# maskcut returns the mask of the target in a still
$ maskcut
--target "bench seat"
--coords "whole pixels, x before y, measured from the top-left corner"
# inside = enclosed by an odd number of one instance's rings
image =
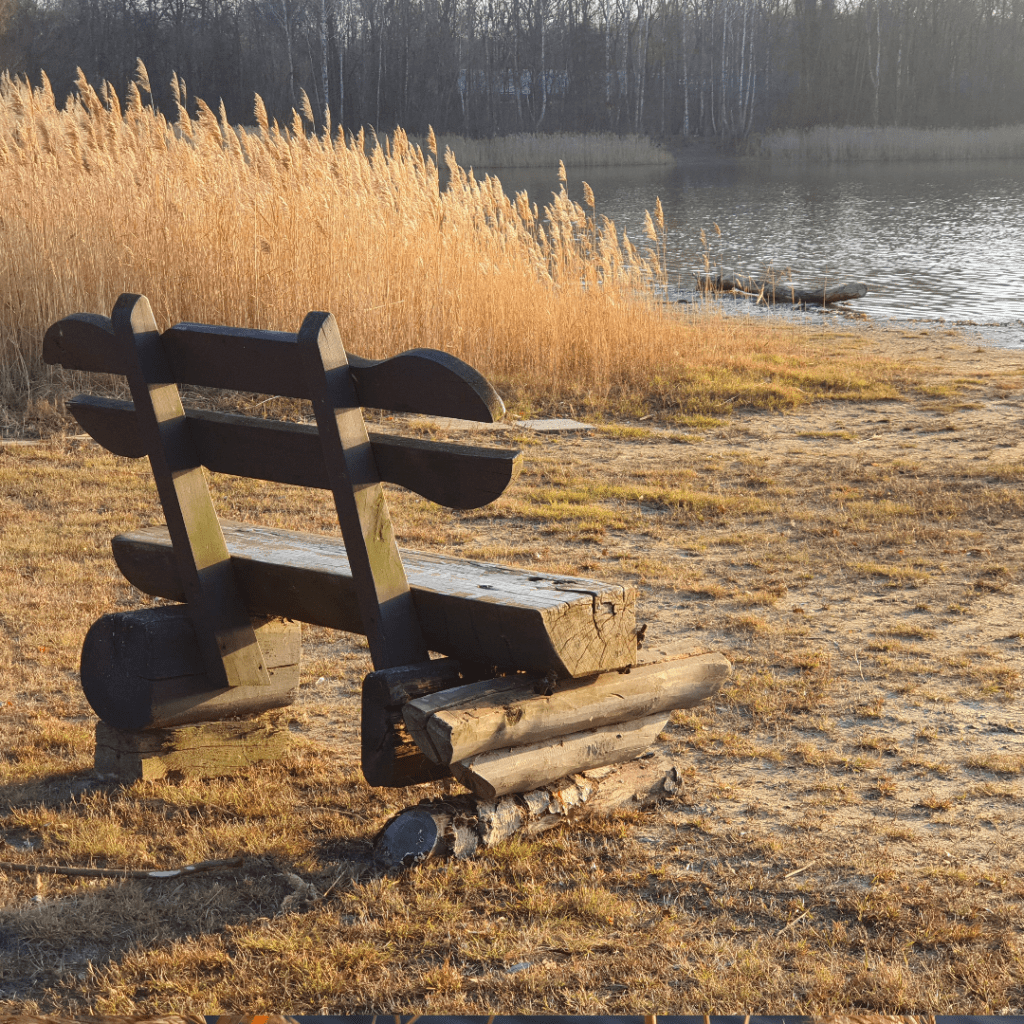
[[[566,677],[581,677],[636,664],[635,587],[517,569],[483,562],[403,549],[401,555],[428,650],[468,662]],[[320,535],[220,520],[236,578],[250,614],[279,616],[351,632],[365,633],[344,542],[340,536]],[[167,528],[157,525],[114,537],[112,544],[117,565],[130,583],[149,595],[180,601],[186,599]]]

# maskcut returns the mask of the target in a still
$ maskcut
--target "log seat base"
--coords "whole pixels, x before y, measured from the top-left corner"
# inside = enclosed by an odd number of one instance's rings
[[[270,684],[227,687],[209,680],[187,605],[153,607],[101,616],[90,629],[83,645],[80,674],[83,691],[95,713],[111,727],[127,731],[168,727],[256,714],[291,704],[299,681],[301,646],[299,623],[281,619],[260,619],[253,623]]]
[[[113,776],[125,784],[140,781],[193,777],[206,778],[233,775],[250,766],[277,761],[287,752],[290,744],[290,733],[277,714],[269,713],[256,718],[202,723],[172,728],[140,731],[118,730],[99,720],[96,727],[95,767],[98,773]]]

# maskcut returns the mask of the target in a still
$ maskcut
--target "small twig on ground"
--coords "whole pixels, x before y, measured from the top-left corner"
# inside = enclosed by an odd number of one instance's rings
[[[816,864],[818,860],[813,860],[783,876],[783,880],[788,879],[806,870]]]
[[[168,879],[219,868],[241,867],[245,861],[241,856],[229,859],[205,861],[168,870],[157,870],[106,868],[97,868],[55,865],[42,865],[0,862],[0,871],[5,871],[35,874],[52,874],[93,877]]]
[[[784,932],[788,930],[800,921],[808,916],[810,910],[805,910],[776,933],[777,937],[781,936]]]

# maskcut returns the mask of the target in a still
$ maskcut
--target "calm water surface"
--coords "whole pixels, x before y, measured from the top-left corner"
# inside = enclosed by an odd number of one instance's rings
[[[636,244],[643,243],[643,212],[660,196],[665,211],[668,258],[673,286],[683,293],[692,289],[692,272],[703,268],[702,228],[707,238],[710,260],[722,268],[747,273],[788,269],[796,283],[849,280],[866,283],[870,293],[847,307],[881,319],[940,321],[977,326],[998,343],[1024,346],[1024,162],[988,161],[965,164],[910,163],[793,169],[729,162],[670,167],[568,171],[570,197],[582,203],[582,177],[594,188],[598,213],[610,217]],[[507,192],[527,189],[532,201],[544,204],[559,185],[554,171],[530,169],[497,171]]]

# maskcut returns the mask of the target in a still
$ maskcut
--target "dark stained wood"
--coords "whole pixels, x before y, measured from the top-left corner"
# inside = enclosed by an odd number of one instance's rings
[[[96,314],[78,313],[64,318],[51,325],[44,334],[43,353],[44,362],[51,365],[61,365],[68,369],[126,376],[128,367],[123,348],[116,339],[110,318]]]
[[[120,457],[135,459],[146,456],[146,449],[137,427],[134,403],[105,397],[80,394],[70,399],[65,405],[81,428],[109,452]],[[194,411],[185,409],[190,429],[194,433]]]
[[[446,353],[428,349],[414,349],[382,361],[349,356],[360,406],[489,422],[503,418],[505,405],[486,379],[468,364]],[[309,397],[293,346],[298,336],[285,333],[184,323],[173,326],[166,334],[179,382],[300,398]]]
[[[299,681],[301,641],[299,623],[278,619],[256,623],[256,631],[268,668],[269,685],[227,687],[209,677],[204,666],[191,617],[185,604],[108,614],[97,620],[86,635],[82,651],[80,675],[83,691],[95,713],[112,727],[123,730],[144,730],[257,713],[291,704]]]
[[[545,786],[565,776],[637,757],[654,743],[668,721],[669,712],[660,712],[649,716],[505,750],[488,751],[451,765],[452,774],[478,797],[489,801],[513,793],[520,793]]]
[[[628,666],[636,662],[635,587],[514,569],[502,566],[404,549],[402,556],[428,648],[467,663],[479,662],[503,669],[581,677]],[[358,633],[361,625],[343,539],[222,521],[222,526],[237,578],[251,614],[279,616]],[[161,527],[151,527],[115,537],[111,545],[120,570],[131,583],[145,593],[180,601],[184,596],[167,531]]]
[[[122,294],[116,302],[111,319],[117,341],[123,348],[127,378],[135,406],[138,431],[144,442],[174,548],[179,576],[187,599],[204,665],[211,681],[229,686],[271,685],[267,669],[248,614],[234,578],[231,563],[201,465],[189,433],[173,372],[164,350],[148,300],[142,295]]]
[[[658,752],[632,761],[579,774],[536,790],[489,801],[470,796],[458,796],[439,801],[426,801],[393,817],[375,838],[374,855],[385,867],[412,867],[428,859],[450,857],[462,860],[499,844],[518,832],[527,835],[540,833],[565,822],[641,808],[671,797],[682,788],[682,776],[668,755]]]
[[[251,766],[279,760],[290,747],[290,734],[286,725],[271,714],[252,719],[212,722],[141,732],[120,731],[99,720],[96,727],[95,767],[98,773],[112,775],[126,784],[141,780],[188,778],[208,778],[235,774]]]
[[[365,677],[362,689],[361,760],[364,777],[371,786],[399,787],[413,785],[446,777],[451,773],[446,766],[439,766],[426,758],[407,732],[403,721],[402,710],[408,700],[458,685],[461,681],[458,663],[451,659],[438,659],[432,661],[376,671]]]
[[[540,742],[568,734],[695,705],[718,692],[732,669],[728,660],[720,654],[710,653],[633,668],[629,673],[613,672],[582,680],[567,680],[557,683],[552,693],[537,692],[538,677],[513,676],[479,682],[414,699],[403,711],[406,727],[422,750],[436,763],[449,764],[487,751]]]
[[[216,472],[300,486],[330,489],[317,427],[233,414],[185,409],[190,433],[203,466]],[[482,507],[499,497],[522,468],[522,454],[516,450],[438,442],[372,432],[368,434],[381,480],[401,486],[449,508],[468,509]],[[113,454],[135,459],[146,454],[135,421],[134,406],[129,402],[93,396],[76,396],[67,407],[85,431]]]
[[[309,313],[299,330],[297,346],[316,420],[324,460],[348,556],[350,570],[374,667],[384,669],[427,661],[429,653],[420,626],[397,544],[389,511],[336,321],[330,313]]]
[[[177,383],[298,398],[309,398],[295,347],[296,334],[187,323],[177,324],[162,335]],[[431,349],[414,349],[381,361],[349,356],[360,406],[495,423],[504,416],[504,406],[496,391],[477,370],[452,355]],[[126,375],[128,368],[108,318],[91,314],[74,314],[50,326],[44,337],[44,361],[70,369]]]

